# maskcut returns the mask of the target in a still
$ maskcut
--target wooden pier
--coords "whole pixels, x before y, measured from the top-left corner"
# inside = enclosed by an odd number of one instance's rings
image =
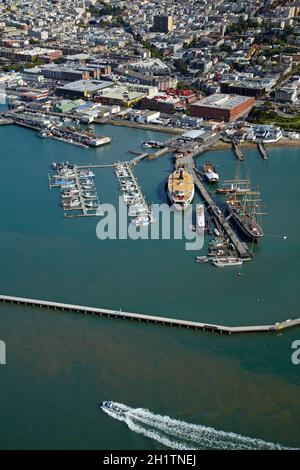
[[[7,304],[20,305],[30,307],[35,307],[45,309],[49,309],[67,312],[86,314],[94,316],[134,321],[167,326],[171,326],[196,330],[211,332],[215,332],[221,334],[253,333],[264,332],[279,332],[288,328],[295,327],[300,325],[300,318],[275,323],[277,324],[267,325],[241,326],[228,326],[199,322],[166,317],[149,315],[99,308],[62,303],[12,296],[0,295],[0,302]]]
[[[243,161],[245,158],[240,146],[240,144],[238,144],[236,140],[232,139],[232,146],[237,159],[240,161]]]
[[[266,160],[269,158],[268,155],[268,154],[264,145],[262,141],[258,141],[257,144],[258,149],[263,159]]]

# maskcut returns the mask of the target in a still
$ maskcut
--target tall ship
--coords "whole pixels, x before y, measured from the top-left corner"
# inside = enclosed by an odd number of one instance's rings
[[[226,198],[226,202],[229,213],[232,218],[238,227],[245,236],[250,240],[256,242],[263,237],[263,230],[260,223],[258,221],[259,216],[263,213],[260,212],[260,199],[258,198],[259,192],[256,192],[256,197],[255,199],[249,196],[248,194],[238,198],[237,192],[232,193],[227,193]]]
[[[169,176],[168,183],[168,196],[170,200],[174,206],[177,210],[185,210],[189,205],[192,201],[194,196],[194,180],[191,174],[183,167],[179,167]]]
[[[204,163],[204,174],[208,183],[215,183],[219,181],[219,175],[214,167],[212,163],[207,161],[207,162]]]
[[[203,234],[205,229],[205,208],[204,204],[197,204],[196,209],[196,215],[197,229],[198,233]]]

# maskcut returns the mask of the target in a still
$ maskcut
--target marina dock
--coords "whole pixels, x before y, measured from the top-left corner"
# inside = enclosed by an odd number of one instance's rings
[[[0,302],[7,304],[20,305],[30,307],[35,307],[49,310],[49,309],[95,316],[141,322],[152,324],[157,324],[165,326],[170,326],[217,333],[222,334],[253,333],[280,332],[286,329],[300,325],[300,318],[292,320],[287,320],[270,325],[238,326],[228,326],[178,319],[166,317],[149,315],[99,308],[62,303],[12,296],[0,295]]]
[[[133,217],[133,224],[140,226],[144,226],[154,221],[153,215],[151,210],[148,205],[136,178],[132,170],[132,162],[120,162],[115,165],[115,172],[120,184],[120,190],[123,191],[123,197],[125,202],[128,207],[128,213],[130,217]]]
[[[61,190],[61,201],[64,212],[66,218],[73,218],[99,215],[99,207],[100,205],[98,197],[94,184],[92,180],[93,176],[85,176],[85,173],[89,173],[91,171],[86,172],[85,168],[91,169],[88,167],[77,167],[76,165],[66,166],[66,164],[57,164],[61,166],[57,170],[57,175],[48,175],[50,189],[59,187]],[[89,189],[84,189],[87,182],[89,179]],[[73,214],[69,214],[69,212],[73,212]]]
[[[269,158],[268,155],[268,154],[264,145],[262,141],[258,141],[257,144],[258,149],[263,159],[266,160]]]

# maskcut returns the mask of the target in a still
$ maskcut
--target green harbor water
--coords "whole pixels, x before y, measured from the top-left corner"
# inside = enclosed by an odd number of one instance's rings
[[[0,367],[0,448],[140,449],[164,448],[162,444],[137,432],[99,411],[98,403],[108,399],[188,422],[294,447],[300,447],[300,367],[291,363],[291,343],[300,337],[300,328],[268,335],[223,336],[105,319],[89,318],[79,315],[0,305],[0,339],[6,342],[8,363]],[[184,250],[184,240],[99,240],[96,236],[97,218],[64,219],[58,190],[48,188],[49,164],[56,160],[82,164],[111,162],[133,158],[128,149],[139,150],[142,140],[167,140],[170,135],[111,126],[96,126],[97,133],[112,136],[111,145],[96,149],[84,149],[52,140],[39,138],[33,132],[13,126],[1,126],[0,131],[0,192],[1,220],[0,241],[1,253],[0,276],[1,293],[64,302],[231,325],[267,324],[299,316],[299,227],[299,173],[300,167],[299,148],[271,148],[269,161],[264,161],[256,150],[246,149],[241,168],[244,177],[250,172],[254,184],[259,183],[267,214],[263,221],[265,237],[254,249],[254,259],[240,268],[219,269],[194,263],[196,252]],[[173,166],[171,155],[152,161],[143,161],[133,169],[148,201],[158,203],[167,202],[165,184]],[[101,202],[116,204],[119,196],[118,183],[112,168],[96,170],[95,182]],[[235,175],[236,161],[232,151],[216,151],[197,157],[199,169],[207,158],[217,166],[221,179],[229,179]]]

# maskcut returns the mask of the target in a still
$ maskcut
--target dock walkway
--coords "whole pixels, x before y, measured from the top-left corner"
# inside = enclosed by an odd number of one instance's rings
[[[251,259],[252,255],[246,243],[242,242],[232,228],[228,221],[220,210],[203,183],[201,177],[192,157],[185,157],[185,159],[179,159],[186,164],[189,171],[192,175],[196,186],[203,199],[204,199],[213,217],[217,227],[223,232],[225,232],[226,235],[231,241],[235,247],[238,254],[241,259],[246,260]]]
[[[4,303],[11,304],[50,309],[75,313],[87,314],[102,317],[119,319],[163,325],[181,327],[189,329],[212,332],[216,332],[222,334],[252,333],[263,332],[277,332],[282,330],[300,325],[300,318],[279,322],[273,325],[235,326],[226,326],[192,321],[158,316],[149,315],[105,309],[55,302],[12,296],[0,295],[0,302]]]
[[[238,144],[236,140],[232,139],[232,143],[233,149],[237,159],[240,161],[243,161],[245,158],[240,146],[240,144]]]
[[[264,145],[262,141],[258,141],[257,143],[258,149],[263,159],[266,160],[269,158],[268,155],[268,154]]]

